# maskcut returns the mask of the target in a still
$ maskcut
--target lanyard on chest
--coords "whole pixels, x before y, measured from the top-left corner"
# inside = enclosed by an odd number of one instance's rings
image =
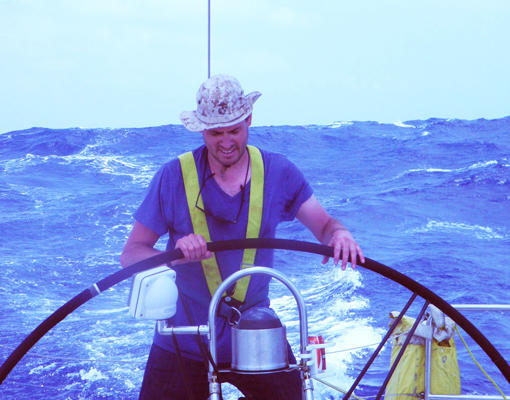
[[[211,241],[205,213],[195,207],[197,198],[199,207],[204,208],[202,198],[198,198],[200,187],[196,165],[192,152],[188,152],[179,156],[188,206],[195,235],[201,234],[207,242]],[[246,232],[246,238],[258,238],[259,236],[262,218],[264,185],[264,167],[262,157],[259,149],[253,146],[247,145],[250,154],[251,164],[251,183],[249,206],[248,220]],[[206,279],[211,296],[212,296],[222,281],[215,254],[213,257],[201,262],[204,275]],[[239,301],[244,302],[250,279],[250,275],[237,281],[234,292],[231,296]],[[254,264],[256,252],[256,249],[244,249],[242,269]]]

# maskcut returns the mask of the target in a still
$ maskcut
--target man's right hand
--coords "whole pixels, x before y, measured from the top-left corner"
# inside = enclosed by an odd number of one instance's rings
[[[184,258],[172,262],[172,265],[176,265],[191,262],[199,262],[206,259],[213,257],[213,253],[207,250],[207,245],[206,241],[202,235],[189,234],[178,240],[177,240],[175,248],[179,249],[183,252]]]

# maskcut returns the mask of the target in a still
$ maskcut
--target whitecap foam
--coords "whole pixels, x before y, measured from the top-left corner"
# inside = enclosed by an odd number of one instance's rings
[[[326,360],[327,372],[335,372],[334,376],[322,379],[328,383],[345,390],[351,386],[354,380],[349,374],[350,369],[349,365],[355,362],[355,354],[360,354],[368,349],[370,351],[379,344],[384,334],[384,330],[372,328],[367,320],[356,319],[349,321],[343,321],[331,326],[331,329],[325,332],[327,342],[335,342],[335,347],[326,349]],[[327,396],[332,396],[335,398],[341,398],[341,394],[332,389],[322,385],[316,385],[316,392],[323,398]]]
[[[423,173],[432,173],[430,174],[439,173],[449,173],[457,171],[452,169],[434,168],[414,168],[403,172],[397,175],[394,179],[400,179],[407,176],[407,175]]]
[[[109,309],[105,309],[87,310],[88,309],[82,310],[83,314],[95,314],[99,315],[104,314],[111,314],[118,313],[122,312],[127,314],[127,310],[129,310],[129,307],[122,307],[120,308]]]
[[[359,318],[357,311],[370,307],[369,300],[357,293],[359,288],[363,286],[363,276],[359,271],[350,269],[343,271],[339,268],[322,267],[319,273],[307,276],[307,288],[302,291],[308,310],[308,316],[309,336],[322,335],[326,341],[336,345],[326,350],[327,372],[331,372],[335,375],[323,380],[341,389],[348,389],[352,384],[354,380],[351,376],[351,365],[357,361],[359,354],[365,351],[366,345],[370,349],[377,345],[384,334],[383,330],[374,327],[371,318]],[[296,317],[298,309],[292,296],[284,295],[272,300],[272,306],[280,317],[287,328],[287,336],[295,354],[299,353],[299,322]],[[323,384],[315,382],[315,398],[341,398],[340,393]]]
[[[464,172],[470,170],[479,169],[487,167],[498,164],[498,161],[494,160],[486,161],[476,163],[468,167],[459,168],[455,169],[439,168],[418,168],[410,169],[400,174],[396,178],[398,179],[409,174],[418,173],[459,173]]]
[[[409,232],[414,233],[437,231],[445,231],[443,232],[455,231],[462,234],[471,234],[480,239],[504,239],[508,235],[499,234],[496,230],[491,228],[478,225],[472,225],[464,223],[440,221],[431,220],[423,227],[414,229]]]
[[[393,125],[404,128],[416,128],[415,126],[411,125],[407,125],[399,121],[395,122],[393,122],[392,125]]]
[[[353,125],[353,122],[351,121],[339,121],[335,122],[326,124],[318,124],[318,126],[323,126],[328,128],[332,128],[332,129],[341,127],[345,126],[349,126]]]
[[[54,362],[50,363],[44,364],[33,368],[30,370],[29,375],[36,374],[41,374],[49,372],[47,371],[52,371],[58,368],[58,364]]]
[[[412,169],[408,171],[409,173],[418,172],[426,172],[430,173],[441,172],[449,173],[447,172],[452,172],[455,170],[450,169],[432,168],[428,168],[424,169]]]
[[[106,379],[108,378],[102,373],[92,366],[89,370],[90,371],[80,370],[80,376],[82,380],[91,381],[96,381]]]
[[[499,161],[493,160],[490,161],[480,162],[474,164],[467,168],[469,170],[482,168],[487,167],[493,165],[497,165]]]
[[[127,389],[128,389],[132,390],[137,388],[138,386],[139,385],[135,385],[130,379],[126,379],[124,382],[125,385]]]

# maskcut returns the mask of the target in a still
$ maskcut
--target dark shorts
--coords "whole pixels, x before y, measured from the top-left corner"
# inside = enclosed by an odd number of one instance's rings
[[[146,367],[142,387],[140,394],[140,399],[148,400],[161,399],[171,399],[184,400],[189,398],[182,372],[176,355],[153,344]],[[302,384],[299,371],[294,370],[290,372],[282,372],[267,374],[250,375],[231,373],[220,373],[219,378],[220,382],[227,382],[238,388],[247,399],[269,400],[302,400]],[[209,396],[208,377],[208,366],[203,362],[197,361],[182,357],[184,369],[195,400],[207,400]],[[296,362],[294,357],[289,347],[289,360],[291,364]]]

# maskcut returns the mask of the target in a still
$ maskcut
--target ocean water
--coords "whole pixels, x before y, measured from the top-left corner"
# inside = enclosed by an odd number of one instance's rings
[[[451,303],[510,304],[510,117],[493,120],[432,119],[391,124],[372,122],[341,122],[325,125],[253,127],[250,132],[250,144],[285,154],[303,170],[325,208],[352,231],[367,256],[408,275]],[[141,201],[151,177],[162,163],[201,144],[201,137],[178,126],[129,129],[58,129],[36,128],[0,134],[0,321],[0,363],[45,318],[81,291],[119,269],[119,256],[133,222],[132,214]],[[1,399],[137,399],[155,324],[131,319],[126,306],[130,285],[126,280],[85,304],[44,336],[13,370],[0,388]],[[276,268],[291,277],[306,298],[311,334],[321,334],[336,344],[327,357],[328,368],[335,375],[325,380],[347,390],[386,331],[389,311],[400,311],[412,294],[405,288],[361,267],[343,272],[329,263],[323,267],[320,256],[276,250]],[[509,312],[471,312],[465,314],[494,344],[506,360],[510,360]],[[463,393],[498,394],[492,384],[482,375],[457,336]],[[288,339],[297,351],[299,335],[295,302],[281,284],[274,283],[271,290],[272,304],[288,328]],[[375,397],[388,369],[391,345],[387,345],[357,390],[358,396]],[[507,395],[510,387],[481,349],[467,339],[474,356]],[[281,238],[315,241],[298,222],[282,223],[277,235]],[[314,391],[318,399],[338,399],[342,395],[317,382]],[[226,399],[237,398],[235,389],[224,386]],[[416,315],[424,302],[416,301],[409,314]],[[157,246],[164,248],[164,238]]]

